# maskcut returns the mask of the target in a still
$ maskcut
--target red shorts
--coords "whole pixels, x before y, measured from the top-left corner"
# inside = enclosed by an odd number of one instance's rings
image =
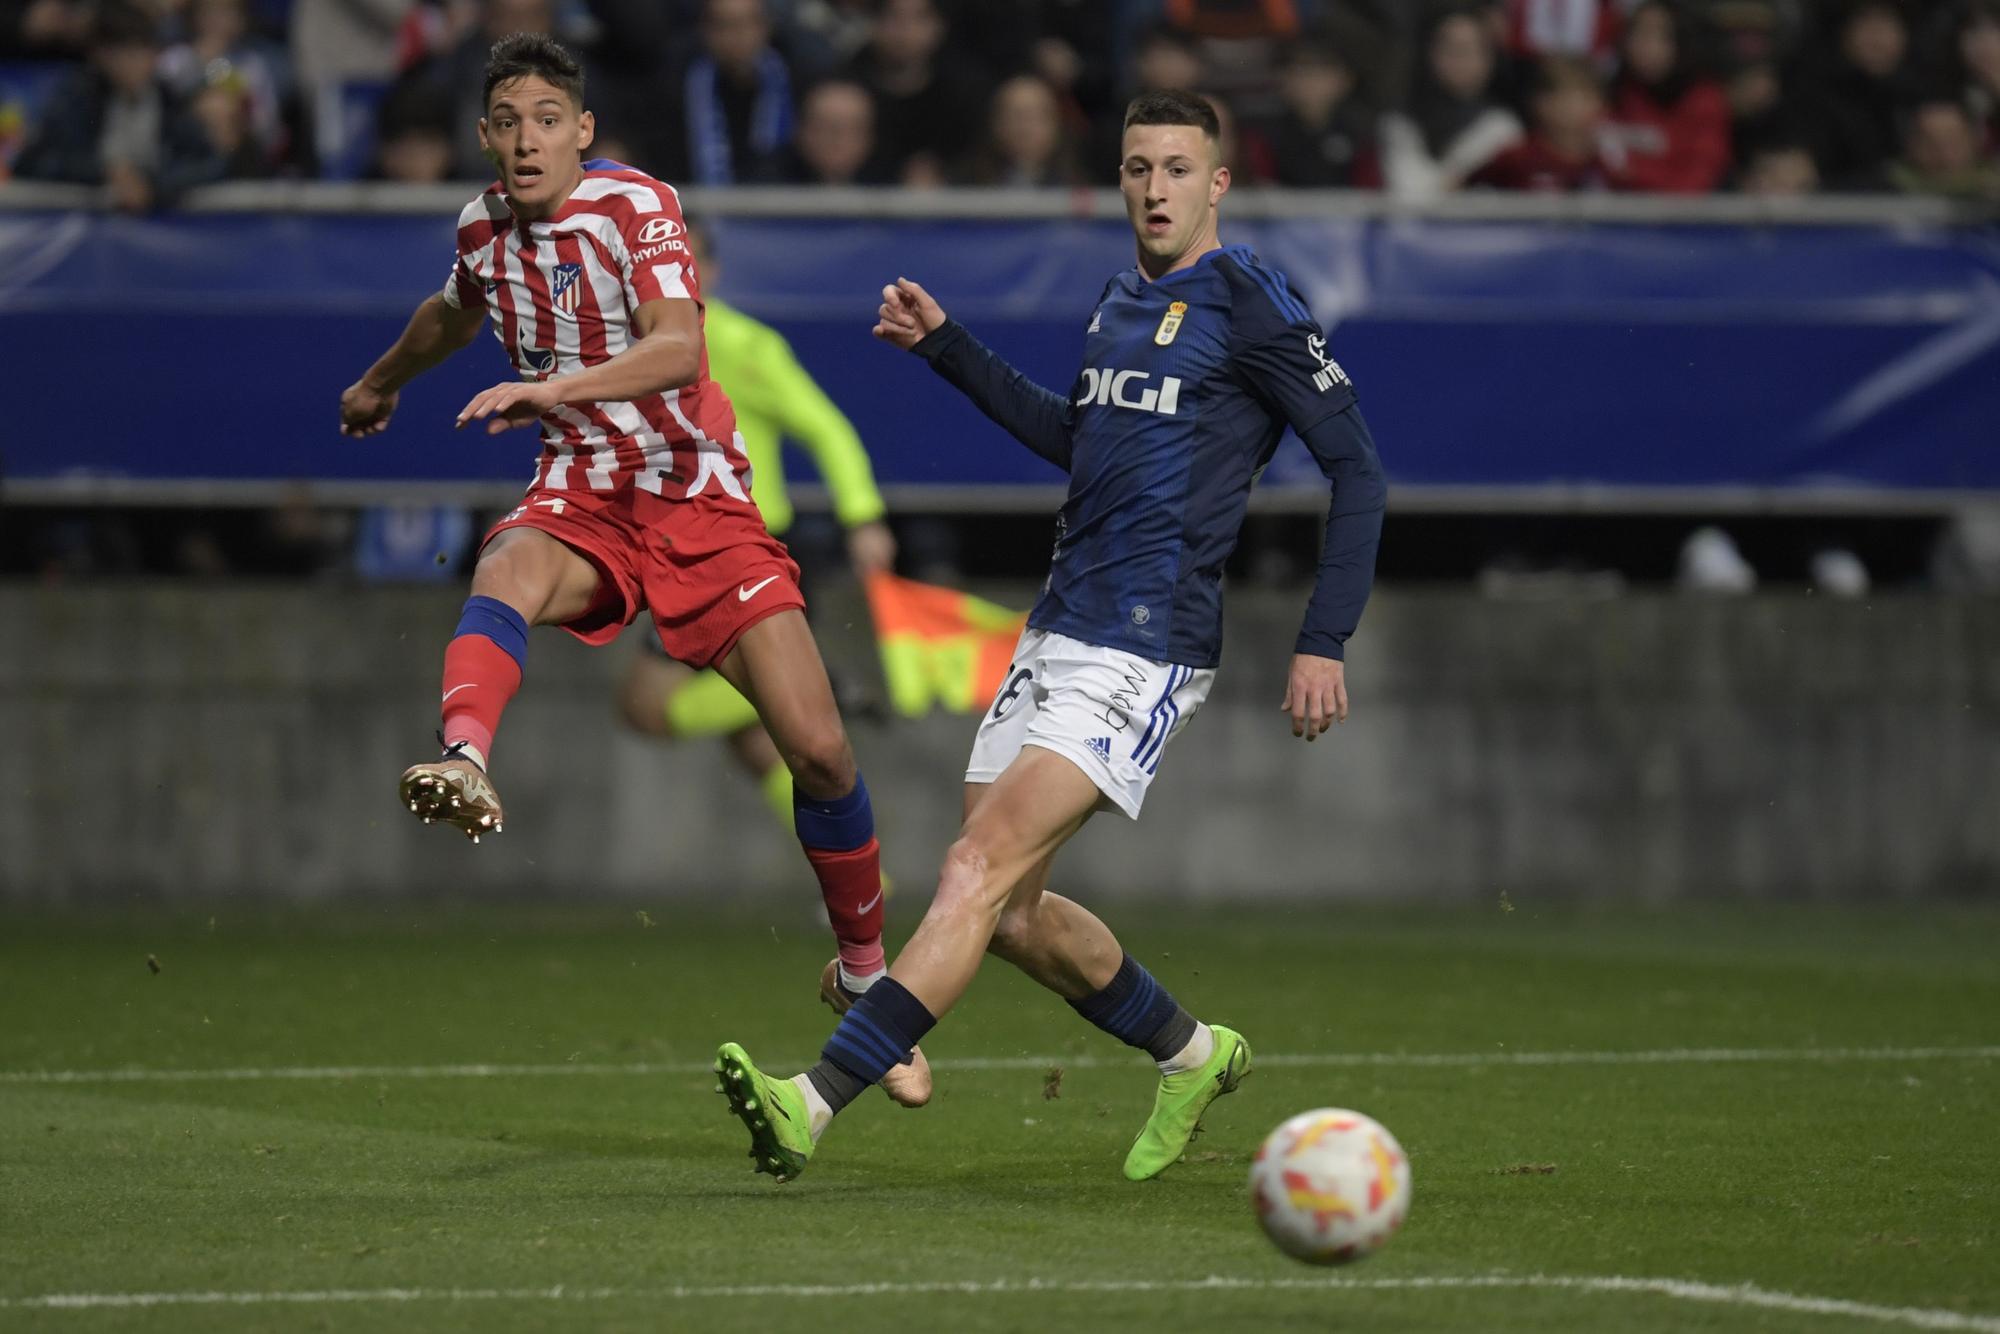
[[[756,509],[694,500],[668,500],[626,484],[609,492],[534,489],[485,536],[486,543],[505,530],[526,527],[545,532],[581,554],[600,570],[600,595],[587,612],[562,627],[589,645],[608,643],[643,610],[651,612],[662,647],[673,659],[701,669],[725,657],[749,628],[779,611],[804,608],[797,567],[781,543],[767,532]]]

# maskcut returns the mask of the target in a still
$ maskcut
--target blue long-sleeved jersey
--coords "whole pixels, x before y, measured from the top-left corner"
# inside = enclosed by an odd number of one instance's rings
[[[1050,572],[1029,624],[1094,644],[1192,668],[1218,665],[1222,638],[1221,579],[1225,561],[1239,538],[1249,491],[1290,423],[1334,486],[1317,581],[1297,643],[1298,652],[1340,659],[1370,593],[1385,494],[1379,461],[1346,372],[1328,356],[1323,333],[1280,272],[1262,265],[1246,247],[1233,246],[1206,253],[1195,265],[1149,282],[1135,266],[1109,282],[1087,326],[1083,366],[1067,398],[1031,382],[950,320],[914,348],[1001,427],[1071,475]]]

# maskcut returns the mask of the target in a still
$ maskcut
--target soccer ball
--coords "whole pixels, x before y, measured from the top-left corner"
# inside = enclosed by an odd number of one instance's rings
[[[1304,1262],[1333,1265],[1361,1259],[1380,1249],[1404,1222],[1410,1200],[1411,1176],[1407,1158],[1390,1132],[1371,1118],[1350,1110],[1323,1108],[1298,1114],[1277,1127],[1262,1143],[1252,1164],[1249,1183],[1253,1207],[1266,1234],[1285,1253]]]

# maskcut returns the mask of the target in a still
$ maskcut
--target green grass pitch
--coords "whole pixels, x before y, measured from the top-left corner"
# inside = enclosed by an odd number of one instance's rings
[[[939,1088],[931,1108],[908,1113],[872,1092],[834,1127],[804,1179],[784,1187],[755,1175],[704,1065],[724,1038],[779,1066],[815,1052],[831,1021],[813,998],[828,945],[800,904],[765,900],[729,919],[674,909],[381,908],[259,919],[237,911],[0,917],[0,1330],[759,1330],[812,1327],[965,1330],[2000,1330],[2000,913],[1974,906],[1882,911],[1699,909],[1662,913],[1487,909],[1434,913],[1318,906],[1214,914],[1125,906],[1126,942],[1196,1013],[1242,1027],[1261,1057],[1243,1091],[1217,1103],[1188,1160],[1151,1184],[1124,1183],[1118,1165],[1152,1098],[1152,1069],[996,961],[929,1044]],[[1415,1171],[1410,1225],[1380,1257],[1339,1272],[1294,1265],[1264,1242],[1244,1198],[1246,1165],[1262,1134],[1290,1113],[1329,1103],[1370,1112],[1401,1137]],[[104,1078],[126,1070],[208,1072],[187,1078]]]

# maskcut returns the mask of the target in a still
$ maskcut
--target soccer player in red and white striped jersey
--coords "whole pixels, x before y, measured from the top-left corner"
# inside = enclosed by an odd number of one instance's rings
[[[483,420],[492,434],[538,422],[543,445],[528,494],[488,535],[474,572],[472,592],[444,658],[442,758],[406,770],[398,793],[412,812],[478,836],[502,828],[503,809],[488,773],[499,717],[521,683],[529,626],[557,624],[591,645],[607,643],[646,610],[669,656],[697,668],[712,666],[752,702],[795,777],[795,828],[819,881],[838,942],[841,991],[856,996],[885,974],[881,877],[871,808],[804,613],[795,563],[766,529],[752,498],[750,469],[726,393],[708,377],[699,281],[675,190],[637,170],[584,156],[595,134],[578,64],[560,45],[540,34],[514,34],[494,44],[486,70],[481,139],[501,178],[461,213],[454,267],[442,291],[421,304],[401,337],[341,399],[342,432],[365,437],[387,428],[401,386],[467,345],[490,323],[518,375],[475,396],[458,415],[458,426]],[[915,1058],[890,1094],[911,1106],[929,1098],[929,1070]]]

